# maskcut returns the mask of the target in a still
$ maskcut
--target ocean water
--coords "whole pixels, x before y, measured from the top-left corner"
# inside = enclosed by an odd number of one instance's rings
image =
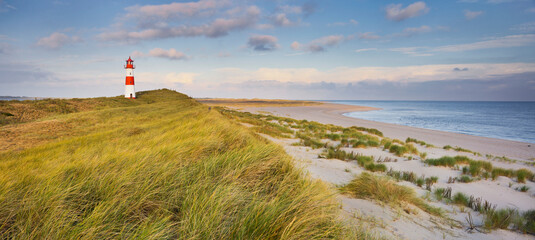
[[[341,101],[329,101],[329,102],[352,105],[367,106],[381,108],[382,110],[362,112],[357,112],[345,113],[346,116],[363,119],[429,129],[460,133],[495,138],[511,140],[531,143],[535,143],[535,102],[477,102],[447,101]]]

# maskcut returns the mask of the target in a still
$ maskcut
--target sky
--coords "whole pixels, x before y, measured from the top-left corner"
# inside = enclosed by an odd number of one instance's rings
[[[458,0],[436,1],[330,0],[244,0],[154,1],[118,0],[71,1],[63,0],[0,0],[0,96],[63,97],[93,97],[122,95],[124,91],[125,75],[124,62],[130,55],[137,65],[134,73],[137,91],[165,88],[173,89],[193,97],[206,97],[349,100],[417,100],[464,101],[535,101],[535,0]]]

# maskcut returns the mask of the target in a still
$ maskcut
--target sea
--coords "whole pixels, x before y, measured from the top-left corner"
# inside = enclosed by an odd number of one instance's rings
[[[26,100],[32,100],[41,99],[43,98],[27,97],[11,96],[0,96],[0,100],[10,101],[13,100],[23,101]]]
[[[327,102],[380,108],[380,110],[361,112],[352,112],[344,114],[346,116],[380,122],[397,124],[415,127],[474,135],[479,136],[510,140],[531,143],[535,143],[535,102],[494,102],[464,101],[379,101],[337,100]]]

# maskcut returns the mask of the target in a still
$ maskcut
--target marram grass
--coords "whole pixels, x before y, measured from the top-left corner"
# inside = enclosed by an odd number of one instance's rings
[[[364,172],[356,177],[349,183],[341,188],[342,192],[357,198],[368,199],[372,199],[396,207],[401,207],[405,204],[411,204],[430,214],[438,216],[442,216],[442,210],[429,205],[421,198],[419,198],[414,190],[408,187],[399,185],[394,181],[382,176],[378,176],[365,172]]]
[[[23,150],[0,151],[0,238],[27,239],[266,239],[310,239],[345,238],[344,229],[337,220],[337,206],[331,191],[321,183],[309,179],[293,166],[290,159],[281,148],[254,135],[244,128],[227,120],[217,112],[178,93],[163,92],[173,98],[163,103],[161,96],[144,99],[142,93],[138,100],[102,109],[55,116],[51,119],[63,123],[78,122],[70,127],[73,133],[67,136],[50,132],[50,140]]]

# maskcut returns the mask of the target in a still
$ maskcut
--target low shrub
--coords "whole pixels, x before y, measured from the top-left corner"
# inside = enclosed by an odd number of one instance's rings
[[[466,175],[463,175],[459,178],[459,182],[468,183],[473,181],[473,180],[470,176]]]
[[[520,183],[525,183],[526,178],[532,180],[533,180],[533,173],[527,169],[523,168],[516,171],[517,181]]]
[[[500,210],[491,211],[487,212],[486,217],[485,215],[484,226],[488,229],[507,229],[513,220],[514,216],[518,214],[517,210],[511,209],[498,209]]]
[[[389,149],[389,152],[393,153],[397,156],[402,156],[408,152],[408,149],[406,147],[398,145],[391,145]]]
[[[464,194],[460,192],[457,192],[453,197],[452,199],[453,203],[464,206],[468,206],[469,200],[469,198]]]
[[[380,177],[364,172],[354,179],[348,184],[342,187],[341,186],[341,191],[358,198],[369,199],[373,199],[388,204],[396,206],[402,206],[403,202],[409,203],[431,214],[439,216],[441,215],[441,209],[433,207],[424,202],[424,200],[416,196],[416,193],[411,188],[397,185],[395,182],[384,177]]]

